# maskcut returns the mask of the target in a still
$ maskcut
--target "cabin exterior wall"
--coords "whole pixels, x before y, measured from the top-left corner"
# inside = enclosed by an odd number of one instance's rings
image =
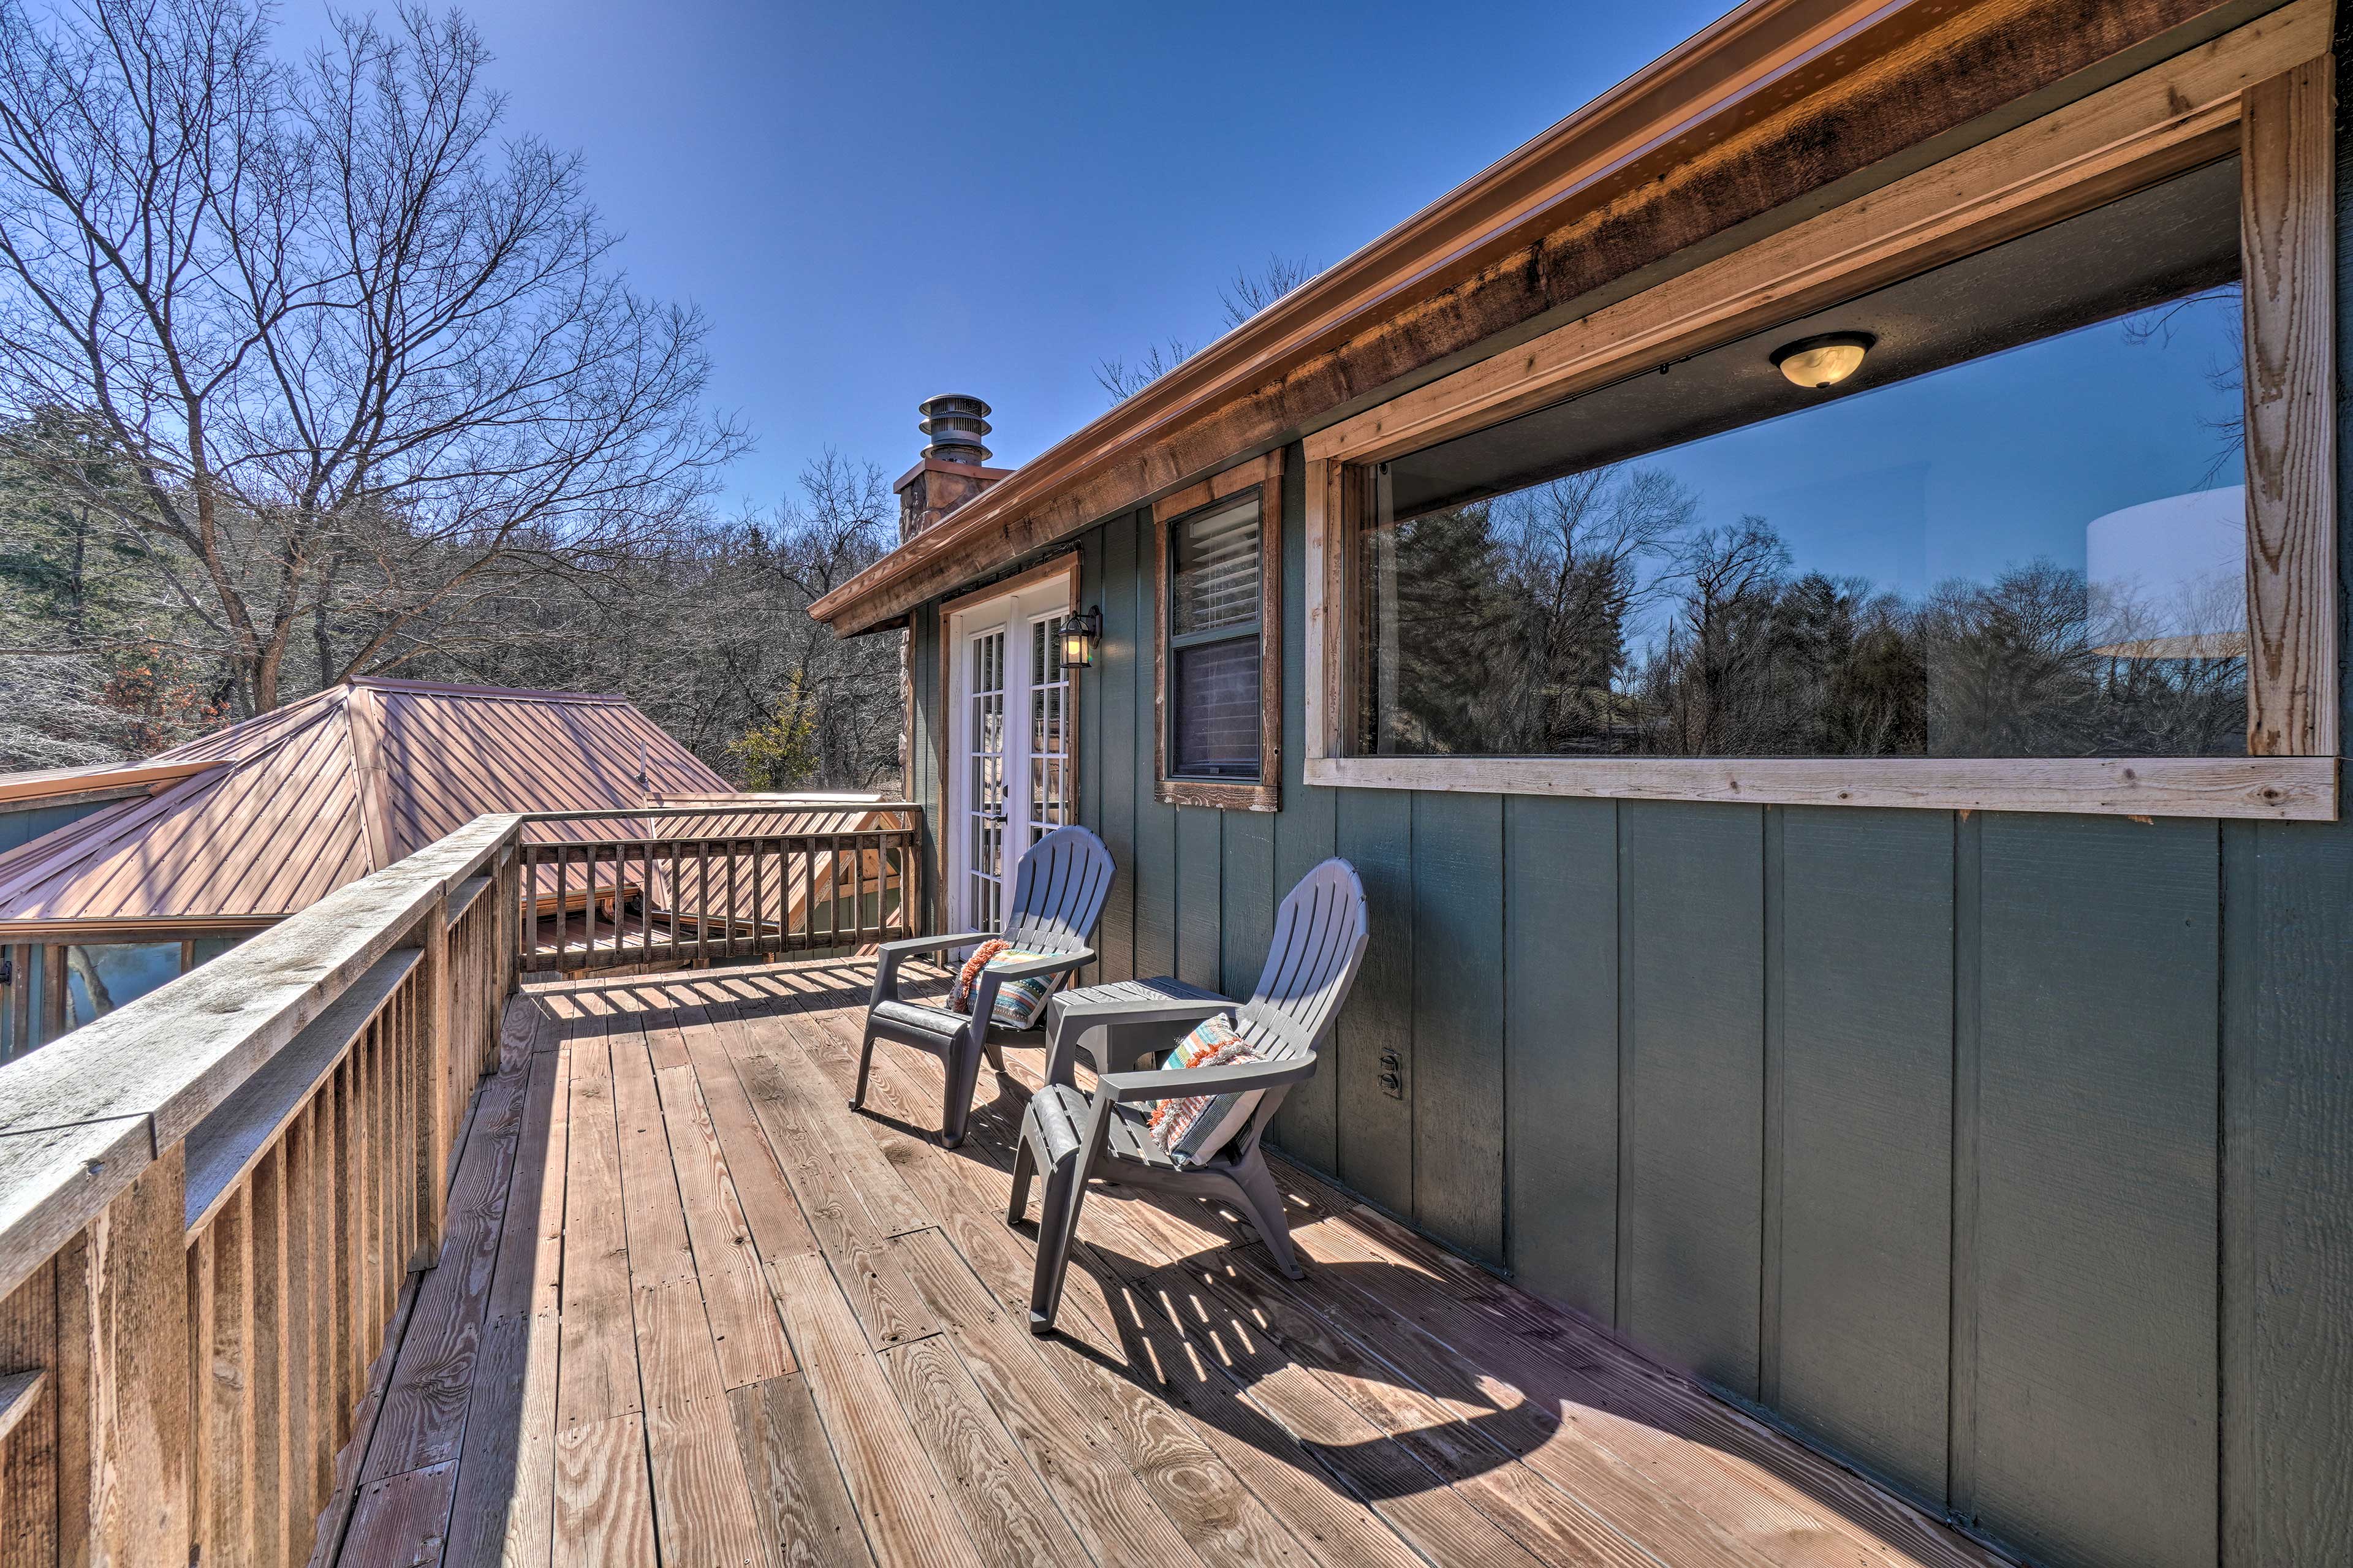
[[[1353,860],[1372,900],[1373,949],[1318,1076],[1290,1095],[1277,1130],[1286,1152],[1530,1289],[1579,1310],[1873,1474],[2037,1562],[2178,1568],[2353,1562],[2353,825],[1675,803],[1303,787],[1304,464],[1295,445],[1284,463],[1282,809],[1274,815],[1161,805],[1153,792],[1151,511],[1113,516],[1081,537],[1082,602],[1103,612],[1098,662],[1081,675],[1081,812],[1121,868],[1101,931],[1099,979],[1167,973],[1235,994],[1252,984],[1282,891],[1326,855]],[[942,660],[935,605],[913,616],[911,795],[944,833]],[[2353,138],[2339,105],[2337,363],[2353,363]],[[2339,497],[2353,495],[2353,405],[2339,395]],[[2353,605],[2353,524],[2339,519],[2339,608]],[[1395,1056],[1403,1095],[1383,1092],[1384,1055]],[[2353,67],[2340,19],[2337,71]]]

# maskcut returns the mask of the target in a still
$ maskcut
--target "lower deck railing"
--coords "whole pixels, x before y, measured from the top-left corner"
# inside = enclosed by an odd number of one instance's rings
[[[659,808],[623,816],[584,812],[533,816],[521,847],[525,941],[521,962],[525,971],[575,971],[619,965],[703,963],[765,954],[842,950],[917,933],[911,921],[921,908],[919,807],[892,802],[807,808],[720,806]]]
[[[578,839],[577,819],[487,816],[298,914],[167,985],[0,1068],[0,1562],[299,1565],[343,1529],[372,1372],[416,1272],[437,1263],[470,1093],[498,1065],[500,1013],[523,969],[716,958],[851,944],[907,931],[916,886],[913,807],[884,821],[797,834],[736,821],[717,837],[651,837],[642,817],[632,839]],[[581,930],[566,867],[630,929]],[[803,877],[794,896],[772,894],[768,876],[790,867]]]

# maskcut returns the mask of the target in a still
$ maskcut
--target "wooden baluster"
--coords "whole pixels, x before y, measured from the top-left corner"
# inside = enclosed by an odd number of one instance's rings
[[[699,967],[707,966],[709,960],[709,931],[710,912],[709,891],[709,849],[707,841],[698,843],[698,882],[696,910],[696,933],[697,963]]]
[[[737,954],[736,939],[737,922],[740,916],[740,906],[738,902],[736,865],[741,845],[740,839],[731,837],[726,842],[726,902],[727,917],[724,955],[732,961]]]
[[[334,1457],[351,1438],[351,1414],[360,1399],[360,1385],[352,1373],[359,1361],[351,1334],[351,1303],[360,1296],[360,1270],[353,1254],[353,1215],[358,1212],[358,1187],[352,1184],[359,1166],[351,1151],[351,1052],[345,1051],[328,1089],[320,1093],[320,1136],[317,1140],[323,1237],[327,1247],[327,1265],[319,1278],[327,1288],[327,1319],[332,1381],[327,1391],[327,1426],[322,1433],[327,1458],[327,1490],[334,1490]]]
[[[190,1397],[200,1356],[191,1336],[185,1215],[185,1147],[174,1143],[151,1163],[58,1255],[58,1294],[59,1458],[58,1557],[67,1563],[104,1563],[126,1568],[188,1568],[194,1537],[192,1473],[195,1413]]]
[[[59,1382],[58,1265],[53,1257],[41,1262],[0,1304],[0,1369],[5,1369],[12,1431],[0,1445],[0,1561],[44,1563],[58,1560],[58,1522],[60,1489],[66,1483],[58,1420]],[[21,1381],[28,1376],[37,1381],[27,1389]]]
[[[455,1117],[465,1090],[450,1081],[456,1056],[452,1047],[453,971],[446,902],[436,899],[427,909],[421,934],[422,961],[410,977],[416,1019],[414,1066],[420,1095],[417,1109],[411,1270],[432,1268],[438,1259],[455,1143]]]
[[[586,865],[586,894],[584,901],[584,967],[596,963],[596,896],[601,858],[599,847],[592,843],[585,847]]]
[[[253,1356],[248,1405],[252,1431],[253,1467],[248,1489],[253,1499],[254,1561],[265,1564],[284,1564],[291,1558],[292,1517],[290,1513],[288,1325],[290,1314],[284,1134],[278,1144],[260,1156],[250,1175],[250,1287]]]
[[[559,970],[563,967],[568,942],[568,867],[565,846],[559,842],[554,847],[554,858],[557,869],[555,907],[555,963]]]
[[[369,1357],[368,1339],[377,1273],[369,1217],[374,1209],[367,1131],[370,1124],[366,1094],[367,1067],[379,1022],[372,1022],[346,1060],[338,1107],[348,1181],[341,1225],[345,1256],[345,1387],[341,1407],[339,1447],[350,1440],[358,1401],[363,1396]]]
[[[284,1135],[282,1199],[285,1275],[285,1380],[282,1402],[286,1412],[285,1475],[288,1563],[306,1560],[311,1544],[312,1521],[324,1497],[316,1490],[316,1470],[319,1371],[316,1335],[318,1289],[312,1265],[313,1191],[318,1182],[314,1163],[318,1094],[314,1094],[290,1121]]]
[[[815,844],[813,837],[804,836],[799,839],[801,852],[798,858],[802,895],[803,919],[801,950],[814,952],[816,943],[815,909],[816,905]]]
[[[755,957],[765,950],[765,879],[763,864],[765,840],[756,837],[750,840],[751,847],[749,879],[751,883],[752,938],[752,951]]]

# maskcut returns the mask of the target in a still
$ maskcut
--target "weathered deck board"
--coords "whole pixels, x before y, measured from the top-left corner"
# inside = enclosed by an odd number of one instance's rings
[[[1352,1194],[1278,1163],[1308,1277],[1283,1279],[1246,1229],[1204,1209],[1108,1189],[1089,1199],[1057,1334],[1035,1339],[1023,1321],[1036,1225],[1006,1226],[1013,1133],[1040,1066],[1033,1050],[984,1078],[965,1145],[937,1146],[937,1062],[886,1045],[861,1114],[846,1110],[870,969],[820,962],[548,985],[511,1005],[500,1074],[481,1089],[452,1199],[450,1244],[418,1285],[339,1557],[345,1568],[560,1563],[1110,1568],[1993,1568],[1990,1554],[1607,1338],[1362,1208]]]

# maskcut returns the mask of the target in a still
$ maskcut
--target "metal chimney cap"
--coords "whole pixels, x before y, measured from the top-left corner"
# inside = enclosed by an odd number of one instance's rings
[[[918,426],[932,440],[923,452],[923,458],[985,467],[992,455],[982,440],[992,430],[987,416],[992,410],[988,403],[969,395],[947,394],[930,397],[918,405],[924,416]]]

